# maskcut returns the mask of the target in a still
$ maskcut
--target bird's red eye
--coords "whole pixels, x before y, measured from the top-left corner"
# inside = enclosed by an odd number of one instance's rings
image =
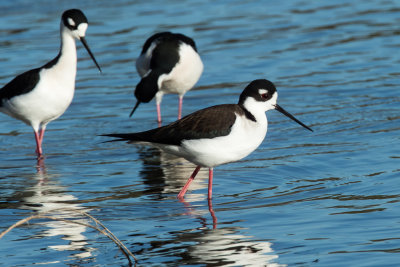
[[[264,99],[268,99],[269,98],[269,94],[267,93],[263,93],[265,94],[261,94],[261,97]]]

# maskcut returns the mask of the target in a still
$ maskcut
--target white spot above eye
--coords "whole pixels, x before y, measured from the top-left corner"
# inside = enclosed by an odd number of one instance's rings
[[[72,18],[68,18],[68,21],[69,25],[74,26],[76,25],[74,20]]]
[[[264,89],[260,89],[258,90],[259,94],[260,95],[264,94],[268,92],[268,90]]]

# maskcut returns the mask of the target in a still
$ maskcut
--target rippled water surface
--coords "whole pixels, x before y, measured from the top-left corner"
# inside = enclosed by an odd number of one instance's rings
[[[32,128],[0,113],[0,231],[28,216],[53,209],[62,209],[57,216],[83,223],[90,221],[67,210],[73,209],[87,212],[108,227],[138,259],[141,266],[398,266],[400,259],[400,163],[400,99],[399,94],[400,2],[387,0],[363,1],[174,1],[82,1],[0,1],[0,84],[4,85],[21,72],[41,65],[56,56],[59,46],[59,23],[62,12],[70,8],[82,8],[89,20],[87,40],[104,72],[100,75],[82,46],[78,43],[78,68],[75,97],[70,107],[62,117],[48,125],[44,142],[45,161],[37,166]],[[143,43],[152,33],[166,30],[184,33],[194,38],[204,63],[204,73],[194,89],[185,95],[183,110],[184,115],[211,105],[237,102],[239,93],[252,80],[265,77],[277,84],[280,105],[314,129],[314,134],[307,131],[275,111],[268,111],[269,130],[266,138],[259,148],[244,160],[215,168],[212,204],[207,201],[207,169],[202,169],[182,202],[175,197],[195,166],[151,147],[122,143],[101,143],[108,139],[97,135],[113,132],[139,131],[157,127],[154,102],[141,105],[132,118],[127,117],[134,103],[133,91],[139,80],[134,65]],[[14,229],[0,240],[0,266],[30,266],[38,263],[56,266],[127,266],[128,260],[109,239],[84,225],[39,219]],[[162,109],[165,124],[176,120],[178,96],[168,95],[163,98]],[[213,221],[211,206],[217,221]]]

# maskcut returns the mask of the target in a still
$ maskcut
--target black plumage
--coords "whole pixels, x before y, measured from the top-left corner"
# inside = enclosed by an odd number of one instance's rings
[[[2,106],[2,102],[16,96],[22,95],[28,93],[35,88],[36,85],[39,81],[40,77],[39,72],[44,68],[48,69],[55,65],[58,61],[61,55],[61,51],[55,58],[47,63],[41,67],[30,70],[23,73],[17,76],[3,87],[0,91],[0,107]]]
[[[2,106],[3,102],[4,101],[8,100],[16,96],[21,95],[28,93],[33,89],[34,89],[39,80],[39,74],[40,68],[36,68],[38,69],[33,69],[21,74],[17,76],[3,87],[0,91],[0,106]]]
[[[187,140],[207,138],[212,138],[220,136],[225,136],[229,134],[232,126],[235,122],[236,118],[236,114],[245,116],[249,112],[240,105],[236,104],[225,104],[223,105],[213,106],[193,113],[175,122],[165,126],[142,132],[123,134],[108,134],[104,136],[107,136],[121,138],[114,141],[123,141],[123,140],[135,142],[140,142],[140,141],[172,145],[180,145],[183,140]]]
[[[142,78],[136,87],[135,92],[135,96],[139,102],[147,103],[151,101],[159,90],[158,83],[158,79],[161,75],[170,73],[172,70],[180,60],[179,47],[180,42],[183,42],[192,46],[195,51],[197,51],[194,41],[192,39],[181,34],[176,34],[169,32],[164,32],[155,34],[145,41],[141,54],[145,54],[153,42],[157,44],[152,52],[150,63],[150,72]]]

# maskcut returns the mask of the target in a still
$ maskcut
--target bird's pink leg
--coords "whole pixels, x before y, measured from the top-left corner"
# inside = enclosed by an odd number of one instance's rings
[[[160,125],[161,123],[161,115],[160,104],[158,103],[156,104],[157,110],[157,120]]]
[[[213,220],[213,229],[216,229],[217,225],[217,218],[213,209],[212,202],[212,201],[209,197],[208,201],[208,205],[210,214]]]
[[[188,189],[189,186],[194,179],[197,174],[199,171],[201,167],[199,166],[197,166],[188,180],[184,186],[181,190],[177,197],[178,198],[180,199],[184,197],[185,194]]]
[[[34,132],[35,136],[36,146],[36,152],[38,156],[38,158],[42,156],[42,153],[41,142],[39,133],[35,130]]]
[[[213,168],[209,168],[209,176],[208,191],[208,199],[212,199],[212,192],[213,176]]]
[[[179,96],[179,100],[178,113],[178,119],[181,119],[182,115],[182,110],[183,96]]]
[[[36,143],[37,148],[35,149],[39,159],[42,155],[42,144],[44,136],[44,131],[45,133],[46,126],[43,126],[38,132],[34,130]]]
[[[209,211],[211,216],[213,220],[213,229],[216,229],[217,223],[217,219],[215,213],[213,209],[212,202],[212,193],[213,175],[213,168],[209,168],[209,176],[208,193],[208,201]]]
[[[41,146],[43,141],[45,129],[46,129],[46,126],[44,126],[40,129],[39,133],[39,137],[40,145]]]

